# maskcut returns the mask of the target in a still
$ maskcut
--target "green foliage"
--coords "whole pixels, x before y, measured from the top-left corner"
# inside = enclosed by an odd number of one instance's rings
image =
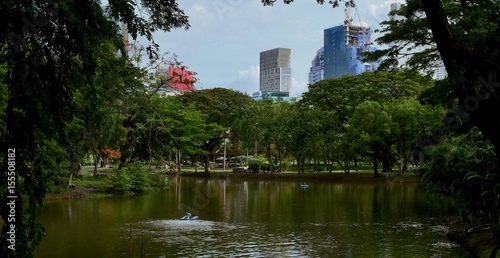
[[[249,170],[253,172],[254,173],[258,173],[260,171],[262,163],[262,161],[257,159],[250,159],[248,163]]]
[[[270,172],[272,168],[269,162],[265,162],[261,164],[261,169],[264,171],[268,171]]]
[[[492,144],[483,141],[481,133],[477,129],[473,129],[469,134],[447,139],[441,144],[436,146],[427,148],[424,155],[424,164],[418,172],[422,185],[434,192],[449,196],[453,199],[464,221],[474,228],[479,228],[491,226],[496,237],[500,237],[500,223],[499,219],[500,203],[497,196],[500,194],[500,178],[497,172],[499,168]]]
[[[204,162],[208,163],[208,158],[207,153],[211,153],[219,146],[223,146],[223,139],[229,137],[232,141],[237,142],[241,138],[248,137],[247,125],[243,124],[244,118],[248,118],[250,108],[255,101],[250,97],[240,92],[222,88],[213,88],[215,89],[192,91],[176,97],[186,106],[190,106],[205,116],[204,127],[207,139],[198,142],[198,148],[203,151]],[[205,172],[209,172],[207,163],[206,168]],[[229,135],[226,134],[227,131],[231,131]]]
[[[157,47],[152,38],[153,32],[157,30],[168,30],[179,27],[188,27],[187,17],[178,7],[176,1],[140,1],[116,0],[108,1],[107,14],[103,13],[100,1],[4,1],[0,2],[4,23],[0,30],[0,152],[5,154],[9,148],[16,148],[16,169],[19,180],[24,182],[23,188],[18,188],[20,196],[25,196],[27,205],[19,205],[16,211],[16,251],[8,250],[5,244],[0,251],[2,257],[31,257],[43,234],[43,229],[38,221],[47,187],[47,180],[55,175],[68,173],[71,167],[64,171],[59,167],[60,155],[46,149],[48,145],[65,150],[66,159],[76,164],[78,157],[83,157],[85,150],[95,148],[94,144],[84,143],[79,140],[89,135],[77,135],[84,128],[93,135],[105,134],[115,126],[101,126],[100,121],[108,121],[103,115],[98,108],[106,106],[103,99],[97,99],[95,94],[104,89],[104,85],[96,85],[97,77],[105,79],[110,94],[116,92],[114,87],[141,75],[132,67],[125,53],[125,47],[117,26],[110,16],[128,24],[128,31],[134,40],[140,35],[147,37],[151,44],[147,47],[149,56],[157,56]],[[98,71],[107,65],[103,61],[110,56],[105,41],[115,55],[120,53],[118,58],[108,59],[118,71],[112,76]],[[7,183],[5,176],[0,176],[0,198],[5,204]],[[7,172],[7,155],[3,155],[0,165],[0,171]],[[5,222],[9,211],[5,209],[0,209],[0,216]],[[1,224],[3,235],[7,232],[9,224]],[[137,12],[138,8],[150,16],[145,18]],[[128,69],[128,78],[120,77],[126,74],[120,72]],[[93,118],[99,118],[94,126],[91,122]],[[134,91],[120,91],[128,94]],[[102,143],[105,139],[99,140],[96,144]],[[82,106],[77,105],[86,101]]]
[[[110,174],[108,174],[107,179],[108,190],[110,191],[119,192],[125,192],[130,191],[132,187],[130,175],[129,177],[128,173],[124,170],[116,170],[116,171]]]
[[[152,182],[150,172],[145,165],[139,162],[136,162],[129,164],[123,171],[124,174],[128,174],[130,178],[130,190],[137,192],[142,192],[150,190]]]
[[[291,166],[291,162],[287,159],[284,159],[281,164],[282,168],[282,170],[286,172],[290,167]]]
[[[135,162],[130,164],[125,168],[120,170],[116,170],[110,174],[107,178],[108,190],[115,192],[126,192],[130,191],[135,192],[142,192],[146,191],[151,190],[153,181],[152,180],[150,172],[144,164],[140,162]]]

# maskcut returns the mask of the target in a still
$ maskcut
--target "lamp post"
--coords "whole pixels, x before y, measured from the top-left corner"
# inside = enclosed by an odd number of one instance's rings
[[[226,168],[226,143],[227,137],[224,137],[224,155],[223,166],[223,170],[227,169]]]
[[[229,132],[231,131],[229,130],[225,131],[225,133],[223,139],[224,137],[224,153],[223,168],[225,171],[226,167],[226,144]]]

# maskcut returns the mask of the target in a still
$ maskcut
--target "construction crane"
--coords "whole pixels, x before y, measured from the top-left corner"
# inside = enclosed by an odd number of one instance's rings
[[[371,39],[371,31],[368,35],[364,35],[367,28],[362,22],[359,13],[356,3],[353,0],[353,5],[347,5],[344,11],[345,16],[344,20],[345,38],[345,42],[346,46],[358,46],[359,44],[358,39],[358,35],[361,34],[363,38],[364,48],[365,52],[367,49],[367,45],[372,44]],[[357,19],[359,23],[357,25],[353,24],[353,19],[351,15],[351,8],[353,7],[356,13]]]

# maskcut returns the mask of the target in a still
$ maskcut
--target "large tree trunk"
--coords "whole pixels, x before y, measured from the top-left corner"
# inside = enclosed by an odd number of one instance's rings
[[[377,157],[376,159],[375,155],[373,155],[373,168],[375,177],[379,177],[378,168],[377,161]]]
[[[383,172],[391,172],[392,168],[393,161],[392,158],[392,154],[390,150],[390,146],[389,148],[381,148],[379,149],[378,158],[382,163],[383,168],[382,171]]]
[[[470,115],[472,121],[479,129],[487,139],[489,139],[494,146],[497,159],[500,159],[500,113],[500,112],[494,112],[500,110],[500,102],[499,95],[494,93],[499,91],[499,85],[498,80],[500,68],[489,55],[479,53],[483,50],[475,50],[456,40],[451,31],[443,6],[442,1],[430,0],[421,0],[422,5],[428,21],[436,44],[448,74],[448,76],[454,87],[455,93],[459,100],[461,108]],[[492,40],[498,35],[491,35]]]
[[[208,154],[206,155],[204,155],[204,172],[206,173],[210,173],[210,159]]]

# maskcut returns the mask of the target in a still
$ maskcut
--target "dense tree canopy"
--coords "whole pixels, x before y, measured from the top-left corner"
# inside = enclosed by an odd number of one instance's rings
[[[233,139],[238,139],[247,135],[246,127],[237,121],[244,119],[248,115],[253,99],[243,93],[222,88],[213,88],[215,89],[200,90],[187,93],[179,97],[184,105],[192,105],[201,112],[207,115],[206,124],[217,124],[221,126],[218,130],[213,132],[208,140],[203,143],[202,148],[206,152],[204,158],[205,168],[205,172],[209,172],[209,155],[225,138],[230,137]]]
[[[7,245],[2,245],[2,257],[30,257],[34,248],[40,241],[43,231],[37,221],[46,191],[46,177],[57,169],[58,164],[54,158],[49,156],[48,146],[68,146],[72,144],[67,130],[77,111],[75,104],[75,92],[85,87],[93,88],[98,87],[95,82],[102,43],[111,41],[116,54],[121,49],[122,58],[126,58],[123,42],[113,18],[128,24],[128,31],[134,40],[139,35],[145,36],[151,43],[147,48],[151,56],[156,56],[157,46],[151,37],[155,30],[168,30],[179,27],[189,28],[187,17],[178,7],[176,1],[144,1],[138,6],[137,2],[120,0],[108,1],[105,14],[99,1],[68,1],[4,1],[0,3],[0,18],[3,24],[0,30],[0,67],[5,71],[1,85],[7,85],[8,96],[5,110],[2,114],[5,121],[0,141],[0,152],[3,153],[1,167],[2,173],[7,173],[7,149],[15,149],[16,195],[28,201],[25,205],[16,205],[15,212],[17,218],[15,222],[16,236],[15,250],[7,249]],[[0,179],[1,188],[0,199],[6,204],[6,195],[7,178],[4,174]],[[148,19],[136,14],[137,7],[151,14]],[[9,209],[1,209],[1,215],[5,222]],[[9,229],[7,224],[2,224],[2,233],[6,233]],[[6,105],[3,101],[1,107]]]

